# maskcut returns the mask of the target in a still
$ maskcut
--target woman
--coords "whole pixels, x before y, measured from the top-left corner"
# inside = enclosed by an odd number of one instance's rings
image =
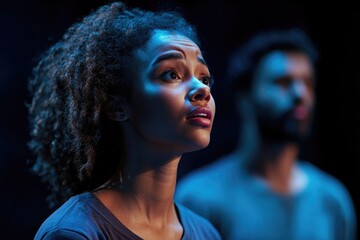
[[[215,104],[210,92],[212,78],[198,46],[194,29],[178,14],[169,12],[156,13],[135,9],[128,9],[121,3],[113,3],[100,8],[69,29],[63,39],[49,49],[35,69],[30,84],[32,101],[29,107],[32,139],[29,146],[36,156],[33,169],[51,184],[52,193],[50,201],[53,205],[62,205],[42,224],[34,239],[220,239],[219,235],[209,222],[174,202],[173,198],[178,164],[183,153],[202,149],[208,145],[215,111]]]

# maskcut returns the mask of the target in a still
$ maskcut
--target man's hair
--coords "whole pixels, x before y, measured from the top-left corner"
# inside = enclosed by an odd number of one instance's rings
[[[261,32],[254,36],[234,52],[229,59],[228,68],[228,75],[229,85],[231,85],[231,89],[244,91],[248,91],[251,87],[254,74],[262,57],[271,52],[276,50],[287,51],[299,51],[307,54],[312,62],[315,63],[318,57],[318,53],[314,45],[302,29],[292,28],[293,29],[265,31]]]
[[[49,182],[51,193],[48,200],[51,206],[56,206],[64,202],[71,196],[98,187],[114,175],[123,157],[121,146],[122,142],[121,131],[116,130],[116,124],[102,115],[103,107],[110,94],[121,94],[128,99],[131,86],[129,74],[134,65],[133,51],[144,46],[157,29],[179,34],[189,38],[198,44],[195,29],[176,12],[166,11],[156,13],[135,8],[129,10],[122,2],[116,2],[99,8],[87,16],[81,21],[71,26],[60,40],[55,44],[42,56],[29,81],[29,89],[31,100],[29,106],[30,136],[29,146],[35,157],[32,168],[45,181]]]

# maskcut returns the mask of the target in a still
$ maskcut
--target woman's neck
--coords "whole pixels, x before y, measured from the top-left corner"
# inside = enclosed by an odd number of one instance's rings
[[[181,154],[167,152],[155,147],[149,147],[140,144],[134,145],[130,145],[138,148],[128,149],[125,168],[119,174],[122,180],[119,187],[115,188],[99,190],[94,193],[114,215],[127,227],[139,236],[149,236],[152,234],[161,234],[165,233],[170,235],[176,233],[181,236],[182,232],[182,227],[175,208],[173,199],[176,183],[178,164],[181,158]],[[169,235],[163,235],[166,239]]]
[[[134,175],[130,174],[131,177],[124,179],[120,194],[126,202],[128,206],[132,208],[140,213],[144,214],[149,222],[153,220],[155,221],[158,219],[167,218],[173,214],[174,208],[174,204],[173,200],[176,182],[177,169],[180,157],[168,160],[165,164],[148,169]],[[138,216],[138,214],[133,214]]]
[[[176,149],[177,145],[173,146],[165,146],[153,143],[141,136],[130,125],[124,128],[126,146],[124,148],[124,157],[125,161],[122,170],[118,172],[119,179],[122,179],[119,187],[115,188],[99,190],[94,193],[114,215],[128,228],[139,236],[149,239],[180,239],[183,232],[182,226],[174,204],[174,194],[176,183],[178,165],[183,152]]]
[[[112,186],[108,188],[104,184],[104,188],[95,191],[95,195],[108,204],[115,214],[116,215],[116,209],[121,209],[121,214],[123,214],[125,209],[120,206],[125,206],[130,211],[132,216],[144,216],[149,222],[158,220],[156,219],[168,218],[174,209],[174,204],[173,200],[176,182],[177,169],[180,157],[177,157],[156,168],[140,169],[131,168],[131,171],[124,171],[121,175],[121,179],[111,179]]]

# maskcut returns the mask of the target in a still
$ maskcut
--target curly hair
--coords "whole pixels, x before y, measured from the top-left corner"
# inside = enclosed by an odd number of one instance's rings
[[[114,124],[101,113],[109,95],[114,93],[121,94],[127,99],[131,88],[131,84],[129,76],[133,63],[133,54],[135,50],[144,46],[151,37],[153,32],[158,29],[180,34],[189,38],[198,44],[197,36],[194,27],[184,20],[179,13],[170,11],[156,12],[147,11],[136,8],[130,9],[120,2],[116,2],[101,7],[70,27],[61,39],[42,55],[29,81],[29,89],[31,100],[29,106],[30,136],[29,147],[35,157],[32,166],[32,170],[41,176],[43,180],[49,182],[51,193],[48,198],[51,207],[64,203],[70,196],[98,187],[115,174],[116,169],[121,165],[122,154],[118,144],[122,144],[121,132],[114,133]]]
[[[228,76],[229,84],[234,91],[240,90],[243,91],[247,91],[251,88],[254,72],[256,69],[260,59],[267,54],[275,50],[290,51],[298,51],[303,52],[309,56],[310,60],[314,63],[318,60],[318,53],[314,45],[302,29],[294,28],[290,28],[292,29],[265,31],[254,36],[234,52],[229,59],[228,70]]]

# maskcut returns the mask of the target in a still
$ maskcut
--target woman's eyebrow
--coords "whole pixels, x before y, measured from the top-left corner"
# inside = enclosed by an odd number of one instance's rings
[[[159,56],[158,56],[152,64],[152,66],[153,66],[159,63],[159,62],[171,59],[183,59],[184,57],[181,53],[173,52],[169,53],[166,53]],[[208,66],[204,59],[200,56],[198,56],[197,59],[197,61],[207,67],[209,67]]]
[[[207,63],[205,61],[202,57],[198,56],[197,58],[198,62],[199,62],[206,66],[207,67],[208,67]]]
[[[181,53],[177,53],[173,52],[171,53],[166,53],[159,56],[158,56],[152,64],[153,65],[155,65],[160,62],[163,61],[171,59],[182,59],[184,58],[182,54]]]

